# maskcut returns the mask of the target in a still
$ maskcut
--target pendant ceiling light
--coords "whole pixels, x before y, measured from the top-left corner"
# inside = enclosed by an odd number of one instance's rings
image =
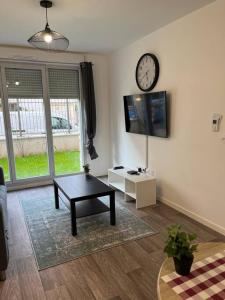
[[[69,40],[61,34],[57,32],[50,29],[48,22],[48,14],[47,9],[52,7],[52,1],[45,0],[41,0],[43,1],[40,1],[40,5],[46,9],[46,24],[45,29],[36,33],[31,37],[27,41],[33,46],[39,49],[50,50],[63,51],[67,49],[69,45]]]

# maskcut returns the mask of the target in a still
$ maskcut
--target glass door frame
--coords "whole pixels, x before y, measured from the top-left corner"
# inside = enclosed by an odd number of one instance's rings
[[[2,107],[3,116],[5,136],[6,148],[7,152],[8,170],[9,174],[9,179],[7,182],[7,184],[12,184],[12,179],[13,175],[11,174],[15,174],[15,169],[14,165],[13,165],[10,157],[12,157],[12,150],[10,142],[11,129],[8,111],[7,109],[7,105],[5,101],[5,98],[3,92],[3,84],[2,79],[3,69],[1,64],[0,67],[0,92]],[[9,123],[9,127],[8,125]]]
[[[82,89],[81,76],[80,67],[77,65],[68,64],[64,64],[46,63],[45,66],[46,77],[47,91],[47,100],[49,107],[49,112],[51,117],[51,108],[49,92],[49,82],[48,69],[60,69],[64,70],[68,69],[71,70],[75,70],[79,72],[79,86],[80,100],[79,98],[80,103],[79,107],[80,133],[80,165],[82,166],[86,160],[86,154],[84,144],[85,138],[84,129],[83,131],[84,125],[83,127],[84,121],[84,113],[83,106]],[[69,173],[60,175],[56,175],[55,172],[54,152],[53,139],[53,134],[52,130],[51,123],[50,124],[51,137],[52,151],[53,166],[54,172],[53,176],[51,179],[59,177],[69,176],[72,175],[82,173],[82,171],[74,173]]]
[[[52,179],[55,177],[68,176],[73,174],[68,174],[56,176],[55,171],[54,153],[53,140],[53,136],[51,120],[51,112],[49,92],[48,75],[48,69],[71,69],[79,71],[80,100],[80,164],[82,164],[84,160],[84,148],[83,143],[84,139],[83,130],[83,115],[81,90],[80,77],[81,79],[79,66],[70,65],[45,63],[47,64],[40,63],[20,62],[6,62],[0,60],[0,85],[3,111],[5,130],[6,142],[8,157],[9,170],[9,174],[10,180],[6,182],[8,187],[13,189],[20,186],[24,188],[29,187],[52,183]],[[6,85],[7,85],[5,70],[6,68],[21,69],[32,69],[41,71],[42,81],[43,99],[45,116],[46,132],[46,138],[47,142],[49,175],[20,179],[16,179],[16,170],[14,152],[13,140],[11,128],[10,115],[8,101],[8,94]]]

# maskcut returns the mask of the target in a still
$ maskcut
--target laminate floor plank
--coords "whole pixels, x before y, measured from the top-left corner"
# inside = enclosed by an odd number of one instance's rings
[[[61,286],[54,289],[50,290],[49,290],[45,292],[46,296],[46,299],[49,300],[71,300],[74,298],[71,298],[69,293],[66,287],[65,286]]]
[[[25,257],[27,258],[18,259],[16,262],[17,266],[18,278],[20,289],[22,295],[22,299],[38,300],[42,300],[46,299],[45,295],[41,281],[39,274],[36,268],[35,262],[33,257]]]
[[[139,288],[143,294],[144,295],[143,299],[154,300],[158,299],[157,298],[157,291],[155,288],[157,284],[157,280],[153,274],[152,269],[149,269],[148,273],[147,271],[141,268],[140,268],[129,273],[128,275],[129,277],[136,286],[139,286]]]
[[[104,257],[104,261],[108,263],[107,273],[105,271],[104,275],[108,277],[111,282],[115,281],[118,287],[120,291],[121,289],[125,295],[130,299],[134,300],[141,299],[146,300],[145,296],[142,292],[140,286],[135,285],[129,277],[124,271],[122,266],[118,264],[117,260],[113,257],[109,251],[103,251],[98,253],[100,253],[100,255],[96,254],[92,254],[97,261],[98,258],[102,260],[102,257]],[[103,270],[102,264],[101,261],[98,261],[99,267]]]
[[[117,270],[118,266],[116,267],[114,264],[113,269],[107,255],[106,256],[106,252],[108,252],[110,259],[111,261],[111,252],[110,252],[106,251],[98,252],[94,254],[93,253],[93,257],[96,262],[101,270],[103,274],[107,280],[107,282],[110,282],[111,287],[115,290],[118,296],[113,297],[113,298],[110,299],[117,299],[117,297],[119,297],[119,299],[129,300],[132,298],[129,298],[127,293],[125,293],[123,287],[122,289],[119,283],[118,285],[117,278],[118,274]]]
[[[58,267],[60,266],[54,266],[56,267],[48,268],[39,272],[39,275],[41,279],[43,288],[46,292],[50,290],[56,289],[64,285],[64,279],[61,275],[61,268]]]
[[[124,273],[127,273],[140,268],[140,265],[137,260],[133,259],[133,257],[131,257],[129,253],[123,245],[115,247],[114,247],[110,249],[109,253],[113,256],[122,269],[123,269]]]
[[[63,281],[70,295],[71,299],[75,299],[77,300],[82,299],[86,300],[87,299],[94,300],[96,299],[92,291],[88,285],[86,280],[84,276],[83,276],[81,263],[80,263],[79,259],[77,259],[70,263],[66,263],[59,266],[60,272]]]
[[[17,266],[16,263],[15,259],[11,259],[9,262],[8,268],[7,271],[7,280],[5,281],[0,282],[0,299],[2,300],[6,299],[15,300],[23,300],[18,278]]]
[[[147,269],[149,271],[150,269],[151,271],[152,265],[155,265],[157,269],[164,257],[164,255],[161,250],[159,250],[161,255],[161,256],[158,262],[155,258],[155,252],[147,252],[137,241],[133,241],[133,242],[124,245],[124,247],[133,259],[137,261],[141,268]],[[158,253],[157,256],[158,258]]]
[[[106,279],[100,268],[96,262],[93,257],[93,255],[89,255],[85,257],[84,257],[79,261],[80,267],[80,274],[83,274],[88,286],[97,300],[108,299],[112,298],[116,296],[117,296],[117,291],[114,290],[111,282]]]

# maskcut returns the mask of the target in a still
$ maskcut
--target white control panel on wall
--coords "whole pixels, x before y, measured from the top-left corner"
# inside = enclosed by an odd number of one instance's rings
[[[214,132],[218,132],[220,128],[220,124],[222,117],[222,115],[218,113],[213,113],[212,120],[212,131]]]

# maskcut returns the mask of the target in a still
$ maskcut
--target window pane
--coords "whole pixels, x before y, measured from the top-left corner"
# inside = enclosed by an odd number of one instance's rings
[[[49,79],[49,88],[52,124],[54,155],[55,167],[56,175],[68,174],[78,172],[80,171],[80,132],[79,107],[80,103],[79,98],[80,93],[79,88],[79,74],[77,70],[49,69],[48,73]]]
[[[10,180],[9,167],[8,163],[8,159],[7,150],[5,133],[4,120],[2,103],[2,99],[0,97],[0,166],[3,167],[4,174],[5,178],[6,181]]]
[[[40,70],[28,69],[20,69],[6,68],[6,76],[8,95],[9,110],[12,133],[14,154],[15,158],[16,176],[17,179],[36,177],[47,175],[49,174],[46,133],[45,116],[42,85],[42,75]]]

